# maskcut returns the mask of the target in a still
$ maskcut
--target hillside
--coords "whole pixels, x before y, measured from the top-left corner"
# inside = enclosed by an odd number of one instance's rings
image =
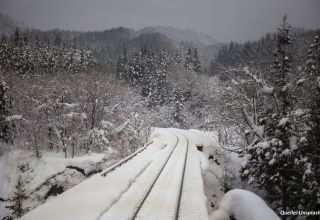
[[[9,16],[5,15],[0,13],[0,35],[5,34],[12,34],[14,31],[16,27],[18,27],[22,29],[26,29],[29,27],[24,24],[20,22],[17,21]]]
[[[184,42],[194,43],[197,47],[201,47],[206,46],[219,42],[209,35],[204,33],[200,33],[195,31],[191,29],[184,29],[167,26],[156,26],[154,27],[147,27],[137,31],[133,33],[133,37],[139,36],[139,35],[147,33],[153,33],[157,32],[162,34],[169,38],[170,39],[172,39],[175,44],[178,45],[183,41]]]
[[[114,70],[117,60],[125,47],[129,54],[139,50],[143,47],[147,46],[152,49],[159,50],[171,50],[184,49],[188,47],[197,47],[200,51],[200,58],[204,68],[208,67],[210,62],[215,56],[221,46],[216,40],[207,34],[197,32],[190,29],[184,29],[166,26],[162,26],[148,27],[138,30],[122,27],[118,27],[102,31],[85,31],[87,32],[77,31],[61,30],[57,29],[49,30],[43,31],[45,30],[32,29],[13,19],[11,17],[0,14],[0,33],[12,34],[17,26],[27,34],[29,42],[34,42],[37,37],[41,41],[47,41],[54,42],[58,38],[62,39],[64,43],[70,46],[76,44],[83,48],[91,49],[98,62],[107,66]]]

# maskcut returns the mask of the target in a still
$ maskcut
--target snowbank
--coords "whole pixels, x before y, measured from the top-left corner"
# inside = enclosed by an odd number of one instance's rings
[[[218,209],[211,213],[210,218],[212,220],[227,220],[230,218],[227,216],[234,216],[238,220],[281,220],[266,204],[260,197],[253,193],[249,191],[240,189],[233,189],[235,190],[228,191],[223,198],[219,205]]]
[[[197,130],[190,130],[196,135],[196,139],[198,142],[202,140],[204,144],[204,156],[207,164],[207,168],[202,172],[204,186],[205,194],[207,198],[207,209],[209,213],[212,211],[213,207],[217,204],[219,200],[221,200],[224,194],[224,190],[222,185],[223,181],[225,175],[227,175],[226,170],[230,164],[227,164],[226,155],[224,151],[221,147],[217,141],[217,133],[212,131],[207,131],[205,132]],[[209,156],[211,159],[208,160]]]

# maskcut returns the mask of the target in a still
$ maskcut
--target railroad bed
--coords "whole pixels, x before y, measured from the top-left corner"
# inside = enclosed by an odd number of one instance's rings
[[[106,220],[143,219],[148,220],[157,219],[172,220],[177,219],[192,220],[207,220],[208,216],[201,172],[201,162],[199,155],[203,153],[197,152],[196,144],[200,141],[193,138],[198,135],[194,132],[175,129],[157,129],[154,139],[149,145],[142,148],[133,154],[103,172],[88,179],[53,199],[50,200],[24,216],[20,219],[27,220],[40,220],[44,219],[49,220],[63,219],[70,220]]]

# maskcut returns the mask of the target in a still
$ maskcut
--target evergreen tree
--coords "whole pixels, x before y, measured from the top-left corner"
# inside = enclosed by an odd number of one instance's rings
[[[133,85],[139,88],[142,96],[147,98],[150,107],[158,107],[164,104],[167,100],[168,95],[167,82],[166,77],[168,64],[171,62],[171,55],[166,51],[153,51],[145,47],[143,47],[141,52],[135,54],[130,60],[126,62],[126,56],[120,56],[117,65],[117,72],[120,77],[121,75]]]
[[[23,205],[24,200],[27,199],[26,193],[24,188],[24,184],[20,175],[19,174],[18,180],[16,186],[15,185],[16,190],[12,199],[11,200],[13,204],[11,206],[7,206],[12,212],[12,217],[15,218],[20,218],[25,212]]]
[[[193,60],[193,70],[196,72],[200,73],[202,71],[201,66],[200,57],[199,59],[198,49],[196,48],[194,49]]]
[[[30,45],[27,35],[25,33],[22,37],[21,35],[18,28],[17,29],[14,36],[14,45],[12,50],[11,63],[12,69],[18,74],[27,74],[33,71],[34,67],[32,62],[32,53]]]
[[[192,49],[189,47],[187,51],[187,53],[185,59],[185,68],[191,70],[193,70],[194,69],[193,62]]]
[[[243,178],[249,180],[249,182],[256,185],[261,188],[265,189],[267,193],[267,197],[270,202],[276,202],[279,207],[285,211],[289,208],[293,210],[299,208],[299,204],[300,196],[303,194],[299,185],[298,179],[301,178],[301,170],[297,165],[296,160],[298,140],[297,123],[297,119],[293,110],[294,100],[289,82],[292,77],[291,68],[291,57],[290,50],[291,42],[289,34],[290,26],[287,22],[287,17],[284,15],[282,24],[278,31],[277,49],[275,53],[275,59],[272,72],[271,73],[274,80],[274,106],[267,106],[267,110],[259,118],[260,125],[264,128],[263,136],[260,137],[249,146],[246,151],[250,156],[249,161],[241,171]],[[282,219],[286,219],[285,215]]]
[[[184,116],[182,112],[184,105],[184,101],[185,99],[182,92],[180,88],[177,87],[177,85],[174,85],[174,86],[171,98],[172,111],[172,115],[173,121],[174,126],[180,127],[182,126],[183,128]]]
[[[25,74],[29,74],[34,71],[33,55],[31,47],[31,45],[29,42],[28,38],[26,34],[24,34],[22,41],[22,46],[21,51],[22,55],[21,56],[23,60],[22,59],[22,64],[21,68],[20,73]]]
[[[9,112],[8,108],[9,100],[7,94],[8,86],[7,88],[6,84],[3,79],[0,79],[0,140],[7,142],[10,140],[10,131],[8,122],[6,120],[7,115],[8,117]]]
[[[54,45],[57,46],[61,46],[62,42],[62,39],[61,34],[62,33],[58,32],[55,37],[54,41]]]
[[[61,38],[59,33],[52,44],[47,40],[40,42],[38,35],[35,35],[35,40],[32,44],[28,38],[27,33],[21,34],[18,27],[12,37],[11,36],[12,42],[9,43],[4,37],[0,42],[0,70],[5,70],[12,71],[18,74],[30,74],[40,70],[43,72],[58,72],[64,70],[75,72],[86,69],[88,66],[93,64],[93,59],[91,51],[81,48],[77,48],[75,42],[70,47],[66,47]],[[49,39],[46,34],[44,38]]]
[[[6,70],[10,67],[11,63],[10,63],[12,51],[7,38],[5,35],[3,35],[0,42],[0,70]]]
[[[303,188],[302,207],[306,210],[320,210],[320,156],[319,158],[320,152],[320,39],[316,35],[308,53],[308,60],[306,64],[306,71],[310,77],[310,85],[308,82],[308,86],[311,87],[311,91],[312,95],[310,101],[310,111],[308,121],[307,120],[308,131],[303,139],[302,145],[299,149],[300,160],[301,167],[303,167],[302,187]]]
[[[32,53],[33,53],[33,60],[34,70],[36,71],[40,69],[38,68],[40,68],[42,64],[41,57],[42,56],[41,53],[41,43],[37,34],[35,37],[35,40]]]
[[[123,78],[127,78],[129,73],[128,74],[129,69],[128,68],[128,59],[126,46],[125,48],[124,46],[122,54],[119,57],[117,63],[117,73],[118,77]]]
[[[188,47],[185,59],[185,68],[189,70],[190,70],[197,72],[201,72],[202,70],[201,64],[197,48],[194,48]]]
[[[18,27],[16,27],[14,34],[13,39],[15,46],[19,46],[21,38],[20,37],[20,31]]]
[[[291,42],[289,34],[289,31],[291,27],[287,22],[287,17],[286,14],[283,18],[282,26],[278,28],[278,32],[277,49],[274,55],[275,56],[274,69],[275,70],[273,73],[276,80],[275,84],[276,92],[280,101],[278,107],[282,115],[286,115],[289,110],[290,104],[289,89],[287,86],[287,82],[289,82],[291,62],[292,58],[290,53],[291,49]]]

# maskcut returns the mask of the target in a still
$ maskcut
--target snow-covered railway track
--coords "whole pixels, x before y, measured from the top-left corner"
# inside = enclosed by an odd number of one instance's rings
[[[100,174],[95,175],[86,180],[55,198],[49,201],[22,217],[22,220],[54,220],[58,219],[65,220],[131,220],[135,219],[150,220],[155,219],[160,220],[164,219],[173,220],[208,220],[208,213],[206,207],[206,199],[204,192],[202,174],[202,167],[206,167],[206,160],[201,153],[197,150],[196,145],[205,143],[205,137],[196,132],[176,129],[157,129],[152,138],[152,143],[146,148],[131,155],[127,158],[110,167]]]
[[[174,152],[162,173],[161,171],[160,177],[154,185],[152,190],[141,207],[137,215],[137,219],[178,219],[179,215],[180,201],[182,192],[183,182],[187,158],[188,152],[188,140],[184,135],[180,135],[179,142]]]
[[[186,168],[188,156],[189,148],[189,141],[187,137],[183,135],[186,138],[187,142],[187,147],[185,155],[185,159],[183,168],[183,172],[182,181],[180,185],[179,197],[178,202],[176,214],[175,220],[179,219],[180,206],[181,202],[182,195],[183,189],[183,185],[186,173]]]
[[[147,169],[138,177],[136,179],[127,192],[123,193],[120,199],[116,202],[101,216],[100,220],[115,219],[178,219],[178,215],[181,195],[184,175],[186,164],[188,148],[188,141],[186,137],[181,135],[176,135],[176,142],[174,146],[171,146],[170,153],[165,157],[161,159],[161,157],[151,163]],[[136,192],[140,190],[140,194]]]
[[[154,188],[155,184],[159,178],[163,170],[167,164],[177,146],[179,142],[179,138],[176,134],[177,141],[175,147],[172,151],[166,162],[159,173],[158,174],[156,178],[152,184],[148,191],[144,197],[143,201],[140,204],[134,214],[132,218],[130,219],[132,220],[136,219],[136,218],[142,207],[144,203],[150,194],[151,190]]]

